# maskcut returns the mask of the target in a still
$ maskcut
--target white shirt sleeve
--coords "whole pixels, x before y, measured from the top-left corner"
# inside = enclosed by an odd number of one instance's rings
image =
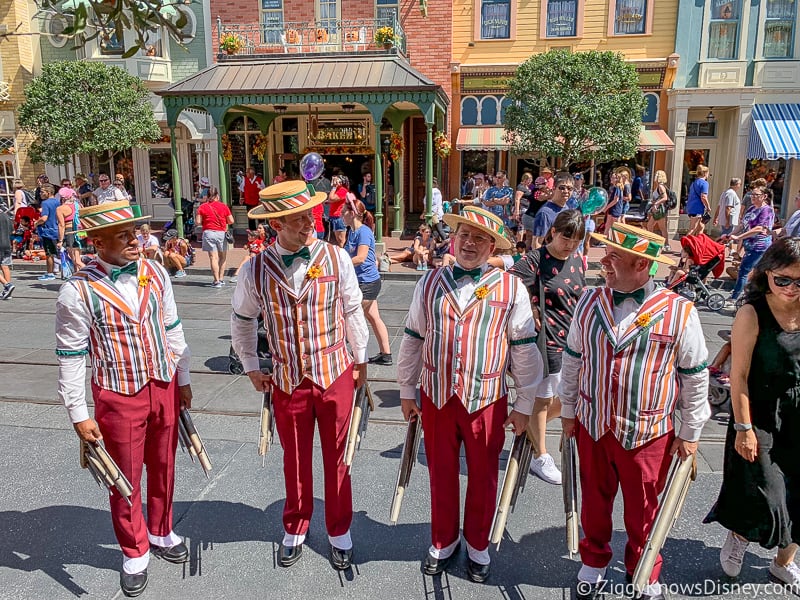
[[[191,385],[190,366],[191,353],[186,342],[181,322],[178,313],[171,282],[165,270],[159,264],[159,268],[162,272],[165,284],[162,300],[162,306],[167,342],[176,357],[177,381],[178,386]]]
[[[232,299],[231,328],[232,345],[241,362],[245,373],[258,371],[260,367],[257,352],[257,318],[261,310],[260,303],[255,288],[252,267],[253,261],[247,261],[241,267]]]
[[[427,326],[426,318],[422,303],[423,277],[416,283],[405,326],[405,332],[400,344],[398,363],[398,381],[401,399],[415,399],[423,362],[422,352]]]
[[[561,418],[574,419],[576,411],[575,407],[579,393],[580,381],[580,372],[582,360],[579,355],[583,352],[582,345],[582,332],[579,322],[573,318],[567,337],[567,347],[562,354],[561,380],[558,391],[558,395],[562,405]]]
[[[677,408],[680,415],[681,425],[678,435],[681,439],[692,442],[698,441],[704,425],[711,415],[708,399],[708,377],[707,362],[708,354],[701,324],[696,309],[692,306],[686,326],[680,335],[677,344],[676,364],[680,391]]]
[[[345,250],[337,247],[336,250],[339,255],[340,281],[340,291],[342,299],[347,339],[354,356],[355,364],[362,364],[367,362],[367,346],[369,339],[369,332],[362,306],[363,295],[360,289],[351,258]]]
[[[517,394],[513,409],[525,415],[531,415],[533,408],[537,386],[541,382],[543,373],[543,359],[535,342],[536,332],[528,292],[520,280],[516,288],[516,293],[509,323],[508,338],[511,344],[510,351],[511,372]]]
[[[73,423],[77,423],[88,419],[89,415],[85,395],[86,357],[89,351],[89,332],[91,321],[91,316],[74,283],[69,281],[61,287],[56,304],[56,318],[55,322],[56,350],[59,363],[58,398],[65,406]]]

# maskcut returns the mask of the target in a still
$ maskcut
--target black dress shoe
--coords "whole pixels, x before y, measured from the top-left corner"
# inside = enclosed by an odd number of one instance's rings
[[[423,563],[423,572],[424,574],[433,576],[441,573],[446,570],[447,566],[458,556],[461,543],[459,542],[449,557],[441,559],[434,558],[428,551],[426,558]]]
[[[283,544],[280,545],[278,561],[281,567],[289,567],[295,564],[301,558],[303,545],[301,544],[294,546],[286,546]]]
[[[163,547],[151,544],[151,552],[156,556],[168,562],[176,564],[181,564],[188,561],[189,553],[187,546],[182,541],[178,544],[171,547]]]
[[[338,570],[346,570],[350,568],[352,564],[353,552],[352,548],[345,550],[337,548],[330,544],[330,560],[334,568]]]
[[[490,565],[488,564],[483,565],[476,562],[469,558],[468,559],[467,572],[470,580],[477,583],[483,583],[488,579],[490,572]]]
[[[120,574],[120,586],[123,593],[126,597],[135,597],[140,595],[145,589],[147,585],[148,579],[147,568],[141,572],[134,574],[129,574],[122,571]]]

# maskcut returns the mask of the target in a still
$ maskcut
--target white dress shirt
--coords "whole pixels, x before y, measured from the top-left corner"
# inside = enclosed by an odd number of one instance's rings
[[[528,416],[532,413],[536,389],[542,379],[543,367],[542,357],[536,345],[532,344],[511,345],[509,349],[511,372],[517,395],[513,409]],[[405,334],[401,342],[398,364],[398,379],[401,399],[415,399],[423,362],[423,352],[424,340]],[[524,285],[518,285],[507,330],[508,341],[529,338],[535,338],[536,334],[528,293]],[[406,323],[406,327],[424,336],[427,330],[425,311],[422,302],[423,280],[419,280],[415,288]],[[465,276],[457,280],[459,310],[463,311],[472,298],[479,283],[469,277]],[[483,265],[481,270],[485,273],[489,266]]]
[[[61,287],[56,305],[56,331],[57,349],[88,350],[90,342],[90,332],[93,316],[80,295],[75,281],[67,281]],[[65,405],[74,424],[89,418],[85,395],[86,357],[83,354],[76,356],[59,356],[59,370],[58,397]],[[176,357],[177,374],[177,382],[179,386],[190,384],[190,359],[191,355],[183,334],[182,323],[166,332],[167,343]],[[124,273],[113,283],[135,315],[139,316],[138,279],[135,275]],[[178,320],[178,316],[172,287],[168,276],[165,271],[162,307],[164,323],[168,325]],[[97,262],[109,273],[116,267],[97,258]]]
[[[711,415],[708,399],[708,369],[703,369],[697,373],[687,374],[677,371],[679,394],[677,408],[681,422],[678,437],[689,442],[698,441],[704,425]],[[686,326],[679,335],[676,345],[677,354],[675,358],[677,367],[683,369],[692,369],[707,362],[708,353],[702,328],[696,309],[692,306]],[[562,406],[561,414],[562,418],[574,419],[580,384],[581,359],[564,352],[562,360],[561,381],[559,389],[559,396]],[[615,324],[614,333],[618,337],[629,327],[635,318],[640,306],[633,298],[626,298],[619,306],[614,303],[613,314]],[[582,333],[579,321],[575,318],[571,324],[567,340],[568,347],[579,353],[584,351],[581,343]],[[651,279],[644,285],[645,297],[649,297],[655,290],[655,283]]]
[[[259,363],[257,353],[257,330],[252,321],[241,319],[256,319],[261,311],[261,299],[256,291],[252,269],[253,260],[245,263],[241,268],[232,300],[231,330],[233,347],[240,359],[245,373],[259,370]],[[369,332],[362,307],[363,298],[350,256],[342,248],[334,247],[339,256],[339,290],[342,301],[345,324],[346,336],[356,364],[367,363],[367,346],[369,338]],[[296,293],[300,290],[304,282],[310,264],[308,260],[298,258],[288,267],[284,268],[287,280]],[[274,246],[280,256],[294,253],[282,247],[276,240]],[[315,244],[327,242],[315,241],[309,249]]]

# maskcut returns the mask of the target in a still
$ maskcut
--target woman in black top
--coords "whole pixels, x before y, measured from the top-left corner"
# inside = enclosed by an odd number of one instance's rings
[[[532,472],[548,483],[561,484],[561,474],[552,457],[547,453],[545,437],[546,422],[559,416],[562,408],[556,394],[560,378],[562,353],[566,345],[567,336],[577,303],[585,287],[584,267],[582,257],[577,251],[585,233],[584,217],[579,210],[564,210],[557,215],[543,247],[531,251],[508,271],[521,277],[531,297],[534,317],[540,335],[544,334],[546,344],[539,344],[540,351],[545,346],[546,377],[537,390],[534,407],[529,426],[537,451],[531,465]],[[540,305],[542,295],[544,299],[544,306]]]
[[[769,567],[770,575],[800,590],[800,570],[794,561],[800,538],[800,237],[779,239],[767,250],[753,271],[745,292],[744,305],[737,311],[732,330],[731,402],[733,410],[726,438],[722,487],[717,502],[704,522],[717,521],[730,531],[720,553],[721,566],[728,576],[737,576],[741,570],[744,554],[749,542],[756,542],[765,548],[779,548]]]

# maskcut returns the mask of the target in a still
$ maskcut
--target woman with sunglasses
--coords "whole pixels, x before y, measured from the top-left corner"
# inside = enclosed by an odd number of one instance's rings
[[[385,366],[392,366],[392,358],[388,330],[379,313],[377,300],[381,287],[381,280],[375,252],[375,240],[373,232],[374,219],[371,213],[367,211],[362,201],[348,198],[341,213],[344,224],[348,227],[348,233],[344,248],[351,257],[363,297],[362,306],[364,313],[377,339],[380,352],[369,359],[369,363]]]
[[[767,190],[762,187],[756,187],[751,193],[752,204],[745,213],[736,234],[731,235],[729,239],[737,242],[741,240],[744,250],[744,255],[740,264],[736,283],[729,302],[732,305],[740,296],[744,288],[750,273],[770,246],[772,242],[772,230],[775,216],[773,208],[768,201]]]
[[[780,581],[790,585],[795,593],[800,589],[800,570],[794,561],[800,539],[800,379],[800,237],[779,239],[766,251],[755,269],[745,291],[744,304],[737,313],[732,328],[732,364],[730,377],[732,413],[726,438],[722,487],[717,502],[704,522],[718,522],[729,531],[720,555],[722,569],[730,578],[739,575],[748,543],[755,542],[767,549],[778,548],[775,558],[770,562],[769,573]]]

